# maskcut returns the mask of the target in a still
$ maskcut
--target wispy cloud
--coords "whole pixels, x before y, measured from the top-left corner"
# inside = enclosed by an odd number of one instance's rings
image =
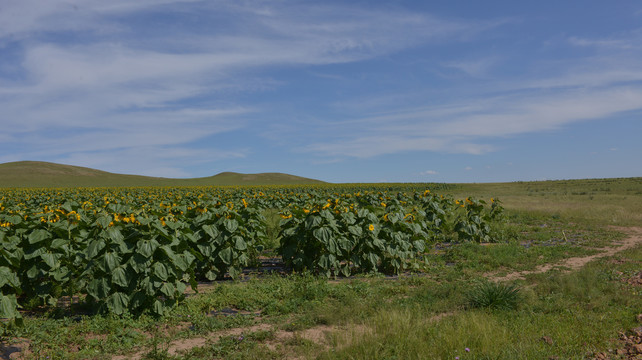
[[[575,122],[607,117],[626,111],[642,109],[642,88],[619,87],[617,88],[574,91],[543,95],[526,94],[501,96],[478,103],[454,103],[446,106],[417,109],[411,112],[404,111],[379,117],[359,119],[360,127],[369,129],[365,131],[345,131],[352,135],[329,142],[316,142],[308,147],[308,151],[334,157],[365,157],[411,151],[428,151],[475,154],[482,154],[495,150],[495,146],[485,142],[496,138],[536,132],[555,130]],[[358,128],[354,124],[347,129]]]
[[[469,76],[477,78],[483,78],[488,76],[493,66],[495,66],[500,60],[498,57],[495,56],[491,57],[487,57],[474,60],[462,61],[450,61],[443,64],[444,67],[456,69]]]
[[[415,106],[417,95],[409,96],[410,102],[401,102],[401,106],[388,105],[384,111],[369,117],[347,119],[341,123],[345,136],[328,141],[316,139],[306,150],[324,156],[344,158],[355,157],[359,158],[413,151],[428,151],[448,153],[482,154],[498,150],[493,144],[494,139],[524,134],[558,130],[577,122],[609,118],[626,112],[642,110],[642,67],[637,60],[641,51],[622,46],[617,60],[612,60],[612,52],[608,56],[601,53],[559,64],[555,76],[541,77],[526,77],[516,81],[490,78],[486,80],[485,90],[459,101],[451,99],[444,104],[425,106]],[[468,67],[467,63],[446,63],[446,67],[457,67],[473,76],[483,64],[492,64],[493,60],[483,58]],[[612,41],[623,44],[636,42],[642,33],[633,31],[623,39],[612,38]],[[354,108],[362,107],[360,99],[351,103]],[[344,108],[349,108],[349,101],[345,100]]]
[[[168,1],[88,1],[80,3],[30,0],[5,4],[0,12],[0,44],[22,59],[19,66],[0,60],[0,66],[12,66],[11,77],[0,74],[0,105],[3,109],[2,122],[7,129],[5,146],[13,146],[11,158],[38,158],[45,154],[84,164],[88,158],[109,158],[111,152],[145,148],[172,147],[179,152],[196,140],[248,126],[243,116],[256,110],[247,106],[230,105],[228,101],[201,101],[206,97],[214,100],[227,89],[255,86],[245,75],[248,70],[287,65],[319,65],[359,61],[430,41],[459,36],[474,31],[475,24],[445,20],[401,10],[386,11],[345,6],[331,6],[291,3]],[[138,17],[149,10],[179,17],[202,17],[202,12],[211,14],[224,25],[178,23],[171,29]],[[155,151],[141,151],[141,167],[160,159]],[[147,173],[160,172],[151,167]]]
[[[0,5],[0,124],[0,161],[35,159],[64,162],[110,170],[169,176],[189,176],[189,166],[232,159],[245,159],[264,150],[260,146],[305,159],[305,163],[332,164],[402,153],[488,154],[501,150],[497,140],[524,134],[554,131],[585,121],[603,119],[642,109],[642,29],[636,29],[592,37],[583,32],[558,34],[553,39],[532,40],[540,33],[524,38],[510,31],[529,27],[525,18],[489,17],[462,18],[437,16],[418,6],[381,1],[366,6],[343,2],[158,0],[114,1],[22,0]],[[566,55],[545,57],[547,41]],[[532,51],[527,59],[521,51]]]

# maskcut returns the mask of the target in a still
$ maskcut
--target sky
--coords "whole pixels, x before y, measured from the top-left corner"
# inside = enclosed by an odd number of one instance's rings
[[[63,0],[0,0],[0,163],[25,160],[46,161],[94,168],[111,172],[177,178],[204,177],[227,171],[246,173],[281,172],[333,182],[493,182],[642,176],[642,2],[637,0],[473,1],[373,1]]]

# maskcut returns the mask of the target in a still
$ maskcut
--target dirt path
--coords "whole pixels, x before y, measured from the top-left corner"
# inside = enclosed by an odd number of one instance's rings
[[[509,273],[503,276],[495,276],[491,273],[485,275],[489,279],[497,282],[504,281],[508,281],[520,279],[525,279],[525,276],[532,274],[537,274],[546,272],[556,267],[561,267],[568,268],[567,272],[579,269],[588,263],[599,258],[611,256],[622,251],[632,248],[642,243],[642,228],[638,227],[611,227],[615,230],[625,233],[628,236],[619,243],[615,243],[613,247],[602,248],[600,253],[588,256],[568,258],[561,262],[552,264],[545,264],[538,267],[534,270]]]
[[[218,342],[221,338],[233,336],[239,342],[244,340],[243,335],[259,331],[274,331],[274,335],[273,340],[268,341],[266,345],[272,350],[276,349],[277,345],[291,339],[298,338],[307,340],[316,344],[327,346],[326,335],[332,332],[341,330],[346,331],[342,327],[323,325],[303,330],[292,332],[277,329],[268,324],[258,324],[250,327],[235,328],[212,332],[204,336],[175,340],[161,347],[162,351],[166,349],[168,354],[172,356],[179,356],[183,353],[192,349],[201,347]],[[112,360],[137,360],[141,359],[148,353],[150,349],[145,349],[132,354],[112,356]]]
[[[259,331],[267,331],[272,330],[272,326],[265,324],[259,324],[250,327],[240,328],[236,328],[213,332],[203,337],[197,337],[186,339],[180,339],[160,346],[161,349],[166,349],[168,354],[172,356],[176,356],[185,351],[204,346],[209,343],[215,343],[222,338],[230,336],[239,337],[239,341],[242,341],[242,334]],[[141,359],[149,352],[149,348],[132,354],[113,356],[111,360],[123,360],[130,359],[134,360]]]

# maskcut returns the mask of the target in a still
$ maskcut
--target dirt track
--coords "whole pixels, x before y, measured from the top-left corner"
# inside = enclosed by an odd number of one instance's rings
[[[614,243],[614,247],[602,248],[600,253],[588,256],[580,257],[572,257],[558,263],[542,265],[533,270],[510,273],[503,276],[493,276],[493,274],[487,274],[488,278],[494,281],[509,281],[519,279],[524,279],[526,275],[542,273],[546,272],[556,267],[560,267],[567,268],[571,271],[579,269],[589,262],[599,258],[611,256],[617,253],[634,247],[642,243],[642,228],[638,227],[613,227],[614,230],[620,231],[628,235],[625,239],[618,243]]]

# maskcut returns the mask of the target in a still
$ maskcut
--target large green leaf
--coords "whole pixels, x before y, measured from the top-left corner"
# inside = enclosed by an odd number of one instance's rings
[[[367,257],[366,257],[369,262],[371,266],[371,267],[376,268],[378,264],[379,260],[379,256],[373,253],[368,253]]]
[[[127,274],[124,267],[120,266],[113,270],[112,275],[112,281],[113,283],[122,287],[128,287],[128,279]]]
[[[155,314],[159,315],[163,315],[165,312],[165,307],[163,303],[159,300],[155,300],[152,306],[152,309]]]
[[[92,296],[96,301],[104,301],[107,297],[111,289],[111,287],[106,278],[99,278],[93,280],[89,283],[87,287],[87,291],[88,295]]]
[[[176,255],[175,259],[174,264],[177,267],[182,271],[187,271],[195,259],[194,255],[188,252],[186,252],[182,254]]]
[[[208,280],[212,281],[216,280],[218,276],[218,272],[217,272],[213,269],[206,272],[205,276]]]
[[[0,293],[0,318],[5,319],[12,319],[21,317],[20,313],[17,310],[17,301],[15,295],[11,294],[7,295]]]
[[[151,264],[152,260],[143,256],[139,254],[135,254],[129,258],[128,264],[135,272],[139,274],[146,274]]]
[[[143,289],[144,293],[148,296],[154,296],[155,294],[155,288],[152,279],[149,277],[145,277],[140,281],[139,285],[141,289]]]
[[[41,255],[41,259],[53,270],[59,267],[60,265],[59,259],[61,256],[60,254],[44,253]]]
[[[325,254],[321,255],[318,261],[318,264],[322,270],[325,270],[330,269],[331,265],[332,265],[330,261],[329,255]]]
[[[160,279],[160,280],[165,281],[168,279],[168,273],[167,269],[165,265],[159,262],[156,262],[152,267],[154,275]]]
[[[324,220],[320,217],[322,216],[314,215],[309,215],[305,220],[305,226],[306,230],[310,230],[320,225],[323,221]]]
[[[231,278],[233,279],[237,279],[241,272],[237,267],[231,266],[230,268],[229,266],[228,272]]]
[[[214,250],[214,248],[212,245],[208,244],[204,245],[201,244],[197,245],[198,250],[199,248],[200,253],[206,257],[211,257]]]
[[[36,229],[29,234],[28,239],[30,244],[34,244],[51,238],[53,235],[49,232],[43,229]]]
[[[101,215],[96,219],[96,223],[101,226],[100,227],[104,229],[108,229],[110,224],[112,220],[112,217],[108,215]]]
[[[226,265],[230,265],[233,259],[233,251],[231,247],[229,247],[222,249],[219,253],[219,257]]]
[[[424,252],[425,248],[425,243],[422,241],[421,241],[417,240],[419,241],[414,241],[413,244],[415,251],[420,252]]]
[[[31,279],[33,279],[40,275],[40,271],[36,265],[34,265],[29,268],[26,273],[28,278]]]
[[[121,292],[116,292],[109,297],[107,301],[107,306],[111,312],[118,315],[123,314],[128,310],[129,301],[129,297],[125,294]]]
[[[142,240],[138,241],[137,246],[137,252],[147,258],[151,257],[160,244],[155,240],[153,239],[151,240]]]
[[[234,236],[233,238],[235,246],[234,245],[235,249],[242,251],[247,249],[247,245],[245,240],[240,236]]]
[[[104,255],[103,262],[105,271],[109,271],[110,272],[112,271],[119,266],[120,266],[120,258],[116,252],[106,252]]]
[[[160,246],[159,249],[168,257],[171,262],[176,262],[176,255],[169,245],[164,245],[162,246]]]
[[[118,243],[122,242],[124,239],[124,237],[121,232],[117,227],[111,227],[106,230],[105,230],[108,237],[111,241]]]
[[[86,251],[87,253],[87,257],[90,259],[96,257],[99,253],[106,245],[104,240],[100,239],[95,239],[90,241]]]
[[[0,290],[4,285],[8,284],[13,287],[17,289],[20,285],[20,282],[17,276],[10,268],[2,266],[1,268],[0,266]]]
[[[348,232],[358,237],[361,237],[363,233],[362,227],[351,225],[349,226],[348,227]]]
[[[324,226],[319,228],[318,228],[313,231],[313,236],[318,240],[325,244],[327,244],[332,238],[333,240],[333,233],[331,228]]]
[[[160,292],[165,295],[169,298],[173,297],[175,294],[176,290],[175,286],[171,283],[168,282],[164,282],[160,289]]]
[[[57,238],[53,240],[50,247],[53,249],[65,249],[66,247],[70,242],[68,239],[65,239]]]
[[[25,253],[24,258],[25,260],[29,260],[31,259],[40,257],[43,254],[47,252],[47,248],[45,247],[40,247],[34,248],[36,247],[29,247],[31,248],[27,250],[30,252]]]
[[[334,238],[330,238],[327,243],[326,246],[328,252],[332,255],[338,254],[338,248],[336,240]]]
[[[228,232],[233,233],[237,230],[238,226],[238,222],[234,219],[225,219],[225,220],[223,223],[223,224],[225,228]]]
[[[69,275],[70,277],[71,272],[67,267],[63,266],[55,270],[52,274],[55,281],[61,282],[65,282],[69,280]]]

